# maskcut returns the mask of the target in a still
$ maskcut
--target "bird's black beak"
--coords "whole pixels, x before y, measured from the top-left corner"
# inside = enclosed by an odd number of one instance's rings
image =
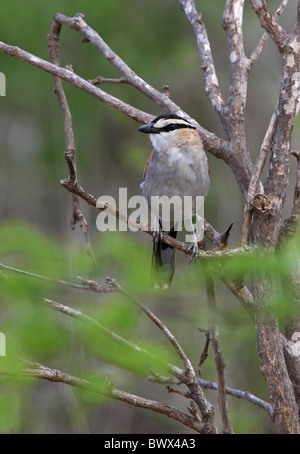
[[[156,129],[152,123],[147,123],[149,124],[144,125],[139,128],[138,127],[138,131],[145,133],[155,133]]]

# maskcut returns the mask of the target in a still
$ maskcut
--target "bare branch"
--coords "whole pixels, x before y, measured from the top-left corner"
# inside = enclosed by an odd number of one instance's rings
[[[176,113],[185,117],[191,121],[196,126],[204,145],[205,149],[219,158],[225,159],[225,151],[226,143],[214,134],[207,131],[170,99],[170,94],[165,91],[161,92],[157,90],[145,81],[132,70],[103,40],[96,31],[91,28],[84,20],[84,15],[79,13],[74,17],[68,17],[62,14],[58,13],[54,15],[54,20],[59,23],[81,32],[88,39],[119,72],[123,81],[131,85],[168,112]],[[139,120],[145,123],[150,121],[149,119]]]
[[[120,336],[100,323],[96,320],[92,318],[78,310],[69,307],[57,302],[50,299],[44,298],[45,302],[50,308],[65,314],[76,319],[83,321],[95,326],[103,332],[107,336],[114,341],[130,349],[143,354],[150,355],[146,350],[130,342],[126,339]]]
[[[130,84],[153,101],[159,106],[171,112],[183,114],[183,112],[172,100],[162,92],[156,90],[134,72],[105,42],[96,31],[91,28],[84,20],[84,15],[79,13],[74,17],[69,17],[59,13],[54,15],[54,20],[61,25],[63,25],[80,32],[87,38],[118,71],[122,77],[123,80]]]
[[[251,5],[253,9],[257,15],[260,21],[261,25],[265,30],[271,37],[281,52],[283,51],[284,44],[286,43],[288,36],[287,32],[278,24],[276,22],[275,18],[273,17],[265,0],[250,0]]]
[[[226,387],[226,394],[242,399],[244,399],[261,408],[267,411],[267,412],[272,420],[273,416],[273,411],[272,406],[268,403],[252,394],[247,391],[243,391],[235,389],[228,387]],[[218,386],[217,383],[209,382],[200,378],[198,380],[203,388],[208,389],[214,390],[218,390]]]
[[[104,83],[123,84],[128,84],[128,82],[126,79],[122,78],[117,79],[111,78],[106,78],[99,76],[97,76],[97,77],[93,79],[88,81],[90,83],[94,85],[98,85]]]
[[[180,381],[188,387],[192,398],[199,408],[201,414],[200,416],[202,421],[207,428],[208,433],[216,433],[216,429],[213,406],[206,400],[205,396],[200,386],[191,362],[175,337],[159,318],[146,306],[140,302],[126,290],[121,287],[115,280],[114,282],[115,286],[121,293],[125,295],[149,317],[153,322],[163,333],[174,348],[176,352],[183,362],[185,369],[184,373],[179,377]]]
[[[273,418],[273,410],[271,405],[267,402],[259,398],[251,393],[247,391],[243,391],[229,387],[226,387],[226,394],[240,399],[246,400],[251,403],[265,410],[269,415],[272,420]],[[147,378],[151,382],[163,384],[171,384],[180,385],[180,381],[174,377],[163,377],[156,374]],[[217,383],[208,381],[201,378],[197,378],[200,384],[204,389],[207,389],[217,391],[218,387]]]
[[[244,196],[246,195],[252,172],[252,164],[247,146],[245,130],[245,113],[247,93],[247,79],[246,58],[244,50],[242,28],[243,18],[244,0],[227,0],[224,11],[222,25],[226,32],[228,46],[230,66],[230,82],[228,98],[225,105],[223,119],[223,127],[226,138],[229,142],[230,165],[233,170],[240,188]]]
[[[217,266],[218,276],[233,294],[239,301],[244,308],[248,313],[252,319],[254,319],[253,304],[253,296],[242,280],[230,279],[226,270],[221,266]],[[222,234],[218,232],[205,220],[204,226],[206,235],[209,239],[218,249],[222,249],[227,246],[228,235],[229,235],[232,225]]]
[[[199,328],[200,331],[204,333],[206,338],[204,347],[202,352],[200,358],[198,365],[198,369],[197,371],[199,375],[202,375],[202,366],[206,360],[208,356],[208,351],[211,338],[210,330],[204,330]]]
[[[239,282],[236,280],[231,279],[226,276],[221,276],[221,279],[234,296],[237,298],[240,303],[248,313],[252,319],[253,321],[254,319],[253,295],[244,283],[245,282]]]
[[[217,232],[212,225],[205,220],[204,221],[204,231],[206,236],[213,244],[217,250],[221,250],[227,248],[229,235],[233,226],[233,223],[227,228],[225,232],[221,233]]]
[[[227,400],[226,395],[225,374],[224,370],[226,365],[223,354],[218,332],[218,328],[216,320],[216,301],[214,285],[213,279],[207,271],[206,276],[206,289],[207,293],[208,307],[210,312],[211,320],[211,325],[210,332],[216,367],[218,387],[217,386],[218,394],[218,400],[222,424],[222,433],[228,433],[232,434],[233,432],[229,416]]]
[[[188,372],[193,370],[192,364],[175,337],[163,323],[149,308],[139,301],[132,295],[126,290],[119,285],[114,279],[113,281],[113,285],[120,293],[124,295],[128,298],[148,316],[153,322],[163,333],[172,345],[178,355],[181,359],[185,367]]]
[[[15,46],[11,46],[0,41],[0,51],[12,57],[28,63],[40,69],[57,76],[89,94],[116,110],[137,121],[144,123],[150,122],[154,116],[132,106],[109,94],[77,75],[72,70],[59,67],[21,49]],[[224,160],[228,164],[228,157],[226,153],[227,142],[220,138],[215,134],[208,131],[200,125],[186,113],[176,106],[175,111],[189,119],[196,126],[203,143],[205,149],[216,157]],[[165,94],[168,99],[170,98]]]
[[[246,201],[244,209],[244,213],[241,230],[241,244],[243,245],[248,244],[249,238],[250,226],[252,209],[252,205],[260,180],[266,160],[269,150],[275,123],[276,116],[278,115],[278,103],[275,108],[272,116],[266,133],[256,162],[250,182],[247,194]]]
[[[66,143],[66,150],[65,154],[71,162],[72,164],[69,168],[69,177],[73,184],[77,182],[76,168],[75,145],[71,113],[68,104],[62,85],[61,79],[57,76],[53,75],[54,91],[58,99],[62,113],[64,124]],[[95,258],[92,249],[89,236],[89,226],[80,208],[79,199],[76,194],[72,194],[73,212],[71,226],[73,230],[77,222],[79,222],[85,236],[88,250],[88,253],[96,266]],[[61,26],[56,22],[54,20],[48,38],[48,47],[50,62],[57,66],[60,66],[59,58],[58,45],[60,37]]]
[[[211,51],[210,41],[209,41],[206,28],[201,15],[197,11],[195,5],[194,0],[180,0],[180,5],[192,26],[196,37],[199,50],[202,62],[202,68],[204,73],[205,87],[205,91],[213,107],[222,117],[223,109],[225,103],[222,97]]]
[[[96,383],[70,375],[57,369],[52,369],[35,362],[24,361],[27,367],[20,370],[18,376],[24,376],[47,380],[51,382],[62,383],[82,389],[88,389],[98,394],[106,395],[112,398],[138,407],[147,409],[167,416],[187,426],[200,433],[206,433],[206,428],[201,421],[170,405],[132,394],[114,387],[111,383],[107,383],[107,387],[97,385]],[[7,375],[8,372],[0,370],[0,375]]]
[[[86,191],[78,184],[73,184],[67,179],[60,182],[68,191],[73,192],[83,199],[89,204],[101,210],[106,210],[109,214],[126,223],[133,228],[134,231],[142,231],[152,236],[153,232],[149,226],[142,223],[135,222],[126,215],[110,204],[102,202]],[[226,257],[232,257],[249,253],[250,254],[255,252],[255,248],[247,246],[243,246],[242,248],[230,249],[231,250],[198,251],[198,259],[208,259]],[[173,238],[164,233],[162,235],[162,240],[167,244],[182,252],[186,253],[187,247],[186,243]],[[206,223],[207,231],[213,232],[208,226],[211,224]],[[228,228],[227,233],[223,238],[224,239],[228,233]],[[210,233],[212,239],[212,233]],[[222,236],[224,234],[218,234]]]
[[[0,52],[6,53],[8,55],[19,60],[26,62],[42,70],[57,76],[89,94],[122,113],[137,121],[146,123],[153,119],[153,115],[146,113],[127,104],[88,82],[69,69],[59,67],[21,49],[15,46],[11,46],[0,41]]]
[[[250,70],[252,66],[258,59],[268,39],[269,35],[267,32],[265,32],[256,47],[251,54],[247,61],[248,71]],[[287,5],[289,0],[283,0],[281,4],[274,15],[274,20],[278,19],[280,17]]]
[[[255,207],[254,223],[252,229],[252,237],[253,241],[269,246],[275,246],[278,240],[282,219],[282,215],[289,183],[290,156],[291,150],[291,137],[295,120],[299,110],[299,36],[293,32],[286,44],[286,48],[283,57],[283,64],[279,98],[277,108],[274,113],[275,115],[270,142],[270,160],[269,171],[264,190],[263,202],[264,210],[262,210],[260,205]],[[297,18],[294,29],[296,33],[298,20]]]
[[[8,266],[4,264],[0,263],[0,269],[4,269],[10,271],[30,277],[43,280],[50,282],[57,283],[66,286],[81,290],[88,290],[93,291],[99,293],[110,293],[116,290],[113,289],[113,288],[108,285],[102,285],[97,284],[97,287],[92,287],[91,285],[83,284],[82,285],[78,284],[71,283],[66,281],[48,277],[45,276],[32,273],[12,267]]]
[[[241,116],[241,120],[244,120],[247,88],[247,76],[245,68],[245,64],[246,58],[244,50],[242,27],[243,19],[244,0],[227,0],[224,12],[222,25],[226,32],[229,53],[231,77],[230,84],[229,95],[227,103],[227,110],[231,112],[231,116]]]

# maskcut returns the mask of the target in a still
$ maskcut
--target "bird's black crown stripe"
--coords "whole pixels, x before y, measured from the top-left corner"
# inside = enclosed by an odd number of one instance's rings
[[[189,121],[184,118],[179,116],[176,114],[163,114],[155,118],[152,122],[152,124],[154,124],[158,121],[162,119],[173,119],[182,120],[188,123],[190,123]]]

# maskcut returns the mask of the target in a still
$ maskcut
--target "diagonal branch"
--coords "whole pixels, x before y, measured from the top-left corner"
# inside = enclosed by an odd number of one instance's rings
[[[226,394],[237,398],[246,400],[251,403],[265,410],[269,415],[272,420],[273,418],[273,411],[272,407],[269,403],[247,391],[244,391],[229,387],[226,387]],[[151,382],[163,384],[167,385],[170,384],[180,385],[180,381],[174,377],[163,377],[157,374],[149,377],[148,380]],[[198,377],[199,384],[200,383],[202,388],[217,391],[218,389],[218,383],[208,381]]]
[[[159,318],[146,306],[140,302],[126,290],[121,287],[115,280],[114,285],[118,290],[121,293],[126,296],[149,317],[152,322],[160,329],[172,345],[176,352],[183,362],[185,369],[184,373],[179,377],[180,381],[186,385],[189,389],[191,397],[198,407],[200,411],[200,418],[206,427],[209,433],[216,433],[216,427],[215,423],[214,410],[211,404],[207,400],[200,386],[191,362],[175,337]]]
[[[280,52],[283,53],[283,48],[288,38],[287,32],[277,23],[275,19],[271,13],[267,4],[265,0],[250,0],[251,5],[253,9],[257,15],[260,21],[261,25],[265,30],[271,37],[277,46]]]
[[[243,391],[235,389],[228,387],[227,386],[225,390],[227,395],[233,396],[238,398],[247,400],[253,404],[258,406],[263,409],[266,410],[270,417],[273,418],[273,410],[271,405],[263,400],[259,398],[247,391]],[[218,390],[218,384],[216,383],[209,382],[200,378],[198,380],[203,388],[206,389]]]
[[[153,230],[151,230],[150,226],[140,222],[138,223],[134,221],[126,214],[121,212],[115,207],[108,203],[105,203],[99,199],[97,200],[94,196],[83,189],[78,183],[74,184],[67,179],[65,179],[60,182],[68,191],[73,192],[83,199],[89,204],[97,208],[101,211],[105,210],[110,215],[119,219],[128,224],[133,231],[142,231],[149,235],[153,236]],[[244,246],[242,248],[207,251],[198,250],[198,259],[209,259],[225,257],[233,257],[239,255],[255,253],[255,248]],[[165,233],[162,233],[162,241],[178,250],[185,253],[189,254],[192,252],[187,252],[187,244],[171,237]],[[228,229],[223,238],[223,236],[219,234],[223,240],[228,238]],[[206,223],[206,227],[210,230],[210,236],[213,231],[207,226],[210,224]]]
[[[24,361],[25,367],[18,372],[12,371],[19,376],[29,377],[48,380],[48,381],[58,383],[63,383],[83,390],[87,389],[98,394],[105,395],[112,398],[138,407],[147,409],[167,416],[187,426],[200,433],[206,433],[206,427],[196,418],[174,407],[167,404],[132,394],[114,387],[110,382],[105,386],[80,378],[68,374],[57,369],[50,368],[35,362]],[[0,375],[6,375],[10,373],[0,369]]]
[[[71,317],[88,323],[95,326],[108,337],[119,344],[128,348],[136,352],[145,354],[150,356],[150,353],[144,349],[134,344],[106,327],[91,317],[85,314],[80,311],[64,305],[55,301],[45,298],[44,299],[45,303],[50,308],[65,314]]]
[[[258,59],[268,39],[269,35],[267,32],[265,32],[256,47],[251,54],[247,61],[248,72],[249,71],[253,65]],[[280,17],[287,5],[289,0],[283,0],[281,4],[276,11],[274,15],[274,20],[275,20]]]
[[[150,122],[154,115],[149,114],[134,107],[109,94],[85,80],[70,69],[63,68],[59,66],[55,65],[32,54],[23,50],[16,46],[11,46],[0,41],[0,51],[12,57],[30,64],[53,75],[57,76],[103,102],[109,106],[117,110],[135,120],[141,122]]]
[[[150,99],[156,104],[168,112],[172,112],[185,117],[191,121],[196,126],[205,148],[216,156],[225,159],[225,142],[220,139],[214,134],[207,131],[185,112],[173,101],[170,98],[169,93],[161,92],[157,90],[135,73],[107,44],[98,33],[89,26],[84,20],[84,15],[79,13],[74,17],[70,17],[57,13],[53,18],[61,25],[65,25],[84,34],[88,41],[92,43],[113,66],[117,69],[121,76],[121,80],[131,85]],[[145,119],[140,121],[146,123],[150,121]]]

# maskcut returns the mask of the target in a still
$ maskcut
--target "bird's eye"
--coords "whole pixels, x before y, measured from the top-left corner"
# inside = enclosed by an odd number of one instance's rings
[[[163,131],[168,132],[172,131],[179,128],[177,127],[180,125],[174,124],[168,124],[170,125],[166,125],[163,129]]]

